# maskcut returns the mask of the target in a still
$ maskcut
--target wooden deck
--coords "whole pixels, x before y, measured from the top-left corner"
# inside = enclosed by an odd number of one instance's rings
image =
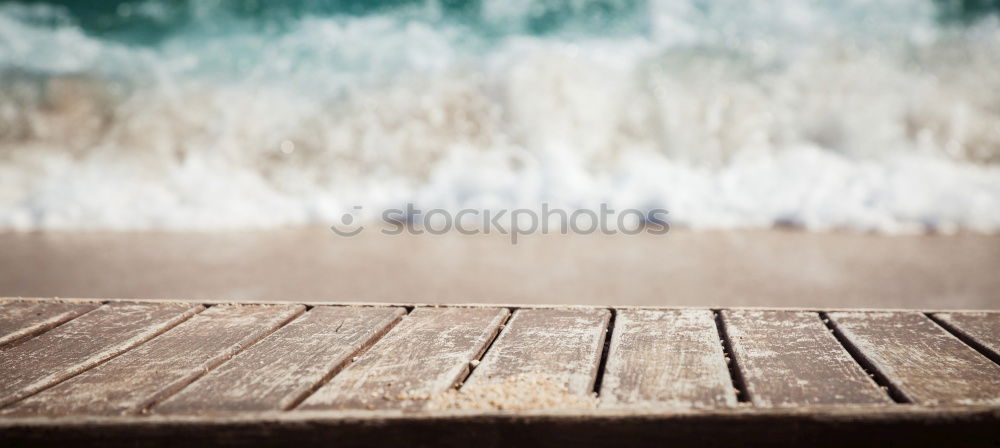
[[[285,446],[302,443],[344,446],[714,446],[796,444],[811,446],[1000,446],[1000,312],[945,312],[832,310],[466,306],[330,304],[214,304],[174,302],[0,299],[0,446],[152,446],[186,444]]]

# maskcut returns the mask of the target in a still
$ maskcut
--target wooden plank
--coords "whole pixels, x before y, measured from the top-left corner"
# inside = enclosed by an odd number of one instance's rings
[[[0,304],[0,348],[6,348],[17,342],[48,330],[94,309],[98,307],[100,303],[82,303],[19,301]]]
[[[117,302],[108,304],[36,337],[23,342],[0,353],[0,407],[4,406],[45,389],[126,351],[175,326],[203,309],[200,305],[140,303]]]
[[[314,308],[302,317],[287,325],[153,409],[158,414],[283,410],[294,406],[347,363],[351,358],[387,332],[406,313],[404,308],[322,306]]]
[[[986,355],[996,363],[1000,363],[1000,312],[965,312],[961,313],[935,313],[934,317],[951,330],[956,333],[967,343]]]
[[[867,407],[854,407],[851,412],[804,413],[791,408],[685,412],[638,413],[591,410],[584,413],[528,413],[512,412],[435,414],[392,412],[342,413],[290,412],[243,418],[192,418],[180,415],[169,420],[153,417],[82,419],[35,419],[29,422],[0,419],[0,437],[5,447],[56,448],[91,446],[104,448],[203,447],[320,447],[353,448],[420,446],[437,448],[504,447],[664,447],[668,448],[797,447],[820,448],[869,447],[996,447],[1000,410],[977,408],[928,412],[912,412],[913,406]]]
[[[213,307],[195,316],[153,340],[45,391],[28,398],[7,409],[2,413],[18,415],[110,415],[142,412],[158,401],[175,392],[304,311],[304,306],[222,305]]]
[[[618,310],[600,392],[600,407],[650,407],[663,406],[705,408],[735,406],[737,401],[712,310]]]
[[[822,322],[817,313],[790,311],[723,310],[722,316],[736,362],[743,378],[750,401],[754,406],[765,407],[847,404],[890,404],[891,400],[853,359]]]
[[[903,397],[912,402],[928,405],[952,404],[967,405],[1000,405],[1000,367],[944,330],[922,314],[911,312],[837,312],[828,314],[837,327],[868,362],[881,372]]]
[[[424,406],[429,396],[449,389],[468,374],[470,361],[478,357],[497,333],[501,324],[508,316],[507,309],[491,308],[416,308],[391,331],[368,351],[303,402],[297,409],[384,409],[417,408]]]
[[[444,403],[444,407],[463,409],[495,408],[500,409],[526,409],[594,407],[593,391],[611,311],[604,309],[535,309],[515,311],[506,326],[462,387],[461,394]]]

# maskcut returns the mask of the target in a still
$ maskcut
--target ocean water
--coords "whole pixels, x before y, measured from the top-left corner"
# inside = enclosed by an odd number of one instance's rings
[[[360,205],[368,218],[410,202],[422,208],[538,208],[543,201],[556,208],[668,208],[672,227],[711,228],[794,226],[812,230],[843,229],[890,233],[1000,230],[1000,20],[992,1],[869,0],[577,0],[385,1],[144,0],[0,3],[0,230],[79,229],[219,229],[329,224]]]

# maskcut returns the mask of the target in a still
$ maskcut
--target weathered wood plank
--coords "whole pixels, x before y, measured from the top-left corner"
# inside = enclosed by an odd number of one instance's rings
[[[867,361],[874,365],[905,398],[916,403],[928,405],[951,404],[968,404],[1000,405],[1000,367],[935,324],[923,314],[908,312],[835,312],[828,315],[844,335],[861,353]]]
[[[101,304],[95,303],[36,302],[32,301],[14,301],[0,304],[0,348],[5,348],[16,342],[48,330],[94,309]]]
[[[734,406],[737,402],[712,310],[618,310],[600,393],[600,407],[654,407],[659,406],[704,408]]]
[[[158,414],[282,410],[296,405],[332,374],[349,362],[351,357],[374,342],[405,314],[405,308],[347,307],[324,306],[314,308],[298,319],[280,329],[153,409]]]
[[[18,403],[1,412],[16,415],[112,415],[142,412],[158,401],[175,392],[304,311],[304,306],[223,305],[212,307],[152,340],[109,361]]]
[[[961,335],[967,343],[975,345],[981,352],[985,352],[995,362],[1000,363],[1000,312],[966,312],[964,313],[935,313],[934,317]]]
[[[750,400],[754,406],[763,407],[845,404],[890,404],[891,400],[851,357],[830,332],[816,313],[789,311],[724,310],[722,316],[735,359],[742,374]]]
[[[457,413],[439,414],[370,412],[363,416],[296,412],[252,418],[174,418],[170,420],[152,417],[90,419],[73,421],[42,419],[26,422],[0,419],[0,438],[8,448],[75,447],[79,446],[141,448],[188,446],[275,448],[325,446],[357,448],[411,446],[441,448],[569,447],[576,448],[636,447],[701,448],[763,447],[853,448],[858,447],[897,448],[928,447],[996,447],[1000,410],[977,408],[932,412],[913,412],[912,406],[866,407],[847,412],[803,413],[791,408],[659,413],[642,414],[594,410],[578,413]]]
[[[462,396],[449,404],[459,408],[474,408],[493,407],[502,409],[555,408],[590,407],[594,405],[593,390],[611,312],[605,309],[523,309],[515,311],[506,326],[462,387]]]
[[[105,305],[43,334],[0,352],[0,407],[4,406],[45,389],[126,351],[175,326],[203,309],[200,305],[139,303],[125,303],[119,302]]]
[[[431,394],[446,391],[467,374],[470,360],[476,359],[496,334],[508,314],[507,309],[489,308],[416,308],[368,351],[303,402],[297,409],[376,409],[413,408],[423,406]]]

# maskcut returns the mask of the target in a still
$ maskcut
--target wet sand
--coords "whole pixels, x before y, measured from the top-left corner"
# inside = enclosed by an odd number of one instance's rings
[[[504,236],[386,236],[370,231],[351,238],[338,237],[325,228],[201,233],[0,233],[0,296],[350,301],[384,301],[473,303],[628,304],[632,305],[877,307],[963,309],[1000,308],[1000,237],[984,235],[930,236],[882,236],[841,233],[821,234],[790,231],[675,231],[663,236],[591,236],[531,235],[513,247]]]

